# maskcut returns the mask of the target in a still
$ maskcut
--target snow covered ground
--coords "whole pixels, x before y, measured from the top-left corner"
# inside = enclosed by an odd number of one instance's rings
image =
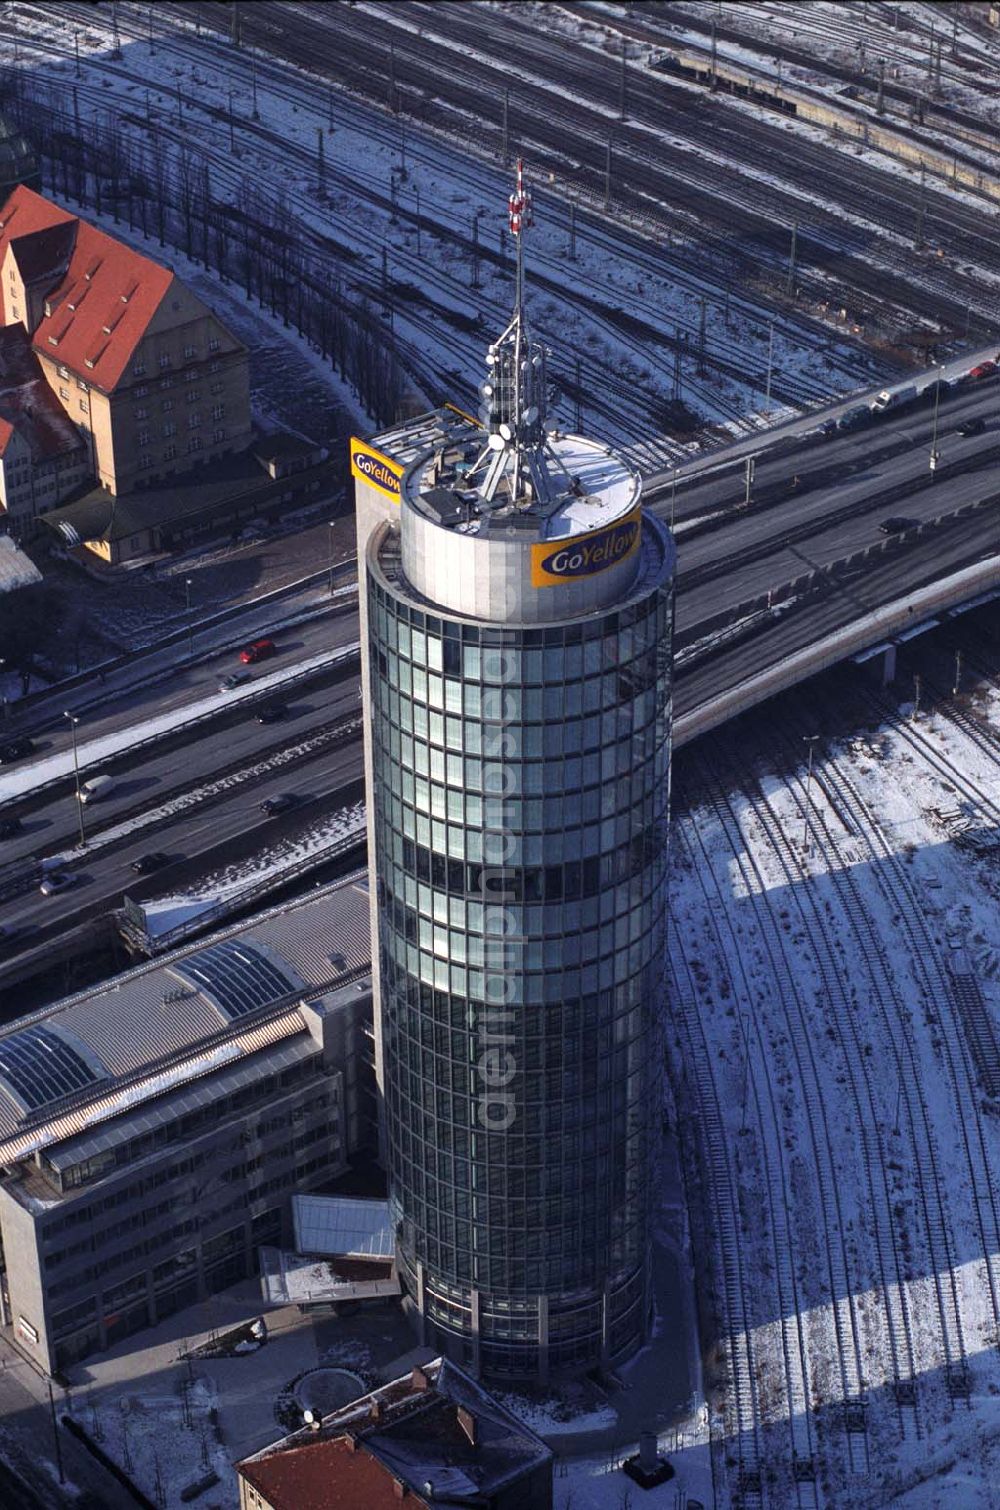
[[[333,856],[362,838],[365,832],[365,808],[362,802],[334,811],[294,837],[269,846],[245,861],[229,865],[203,878],[184,894],[156,898],[141,904],[145,917],[147,935],[163,944],[166,937],[198,920],[206,922],[242,905],[266,884],[272,888]]]
[[[236,1507],[239,1502],[236,1474],[225,1448],[215,1439],[210,1413],[219,1405],[210,1381],[193,1372],[177,1375],[175,1390],[129,1390],[116,1396],[105,1390],[98,1396],[79,1391],[74,1402],[74,1417],[100,1448],[126,1471],[132,1480],[160,1510],[178,1510],[189,1500],[181,1499],[184,1489],[214,1473],[218,1481],[195,1501],[207,1507]]]
[[[957,711],[891,721],[870,738],[845,740],[817,758],[809,795],[804,767],[787,779],[735,770],[715,747],[705,750],[706,784],[690,808],[679,793],[673,852],[671,1066],[678,1116],[699,1128],[700,1159],[688,1167],[689,1189],[701,1207],[695,1237],[713,1254],[707,1306],[715,1321],[706,1347],[719,1504],[734,1504],[740,1475],[770,1506],[879,1504],[976,1506],[995,1503],[995,1421],[1000,1379],[1000,1195],[993,1178],[1000,1151],[1000,922],[996,904],[1000,891],[1000,691],[990,690]]]

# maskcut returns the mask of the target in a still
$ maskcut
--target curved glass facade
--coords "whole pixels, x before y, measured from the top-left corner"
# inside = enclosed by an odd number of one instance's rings
[[[412,591],[401,574],[395,533],[374,538],[368,554],[369,684],[386,1140],[402,1282],[442,1348],[491,1376],[544,1377],[622,1360],[644,1339],[647,1317],[647,1233],[657,1138],[669,786],[672,548],[660,524],[643,521],[642,567],[630,593],[611,610],[528,629],[446,615]]]

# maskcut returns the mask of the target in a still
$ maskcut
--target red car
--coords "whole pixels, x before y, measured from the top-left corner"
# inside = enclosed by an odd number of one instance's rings
[[[997,363],[994,361],[986,361],[971,369],[968,375],[971,380],[979,380],[994,375],[997,371]]]
[[[240,660],[245,664],[253,664],[271,657],[277,652],[274,642],[269,639],[261,639],[245,647],[240,653]]]

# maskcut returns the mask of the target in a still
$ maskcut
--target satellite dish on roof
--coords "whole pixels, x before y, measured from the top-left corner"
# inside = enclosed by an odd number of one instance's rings
[[[505,441],[509,441],[513,439],[513,427],[507,422],[502,422],[499,427],[499,434]]]

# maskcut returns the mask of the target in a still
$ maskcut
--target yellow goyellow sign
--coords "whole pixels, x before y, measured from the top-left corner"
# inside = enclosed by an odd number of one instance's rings
[[[350,443],[350,462],[352,475],[374,487],[398,504],[400,500],[400,481],[405,470],[403,466],[360,439],[352,437]]]
[[[596,574],[624,561],[638,548],[641,526],[641,506],[637,505],[628,515],[605,528],[582,535],[532,545],[531,580],[534,587],[560,584]]]

